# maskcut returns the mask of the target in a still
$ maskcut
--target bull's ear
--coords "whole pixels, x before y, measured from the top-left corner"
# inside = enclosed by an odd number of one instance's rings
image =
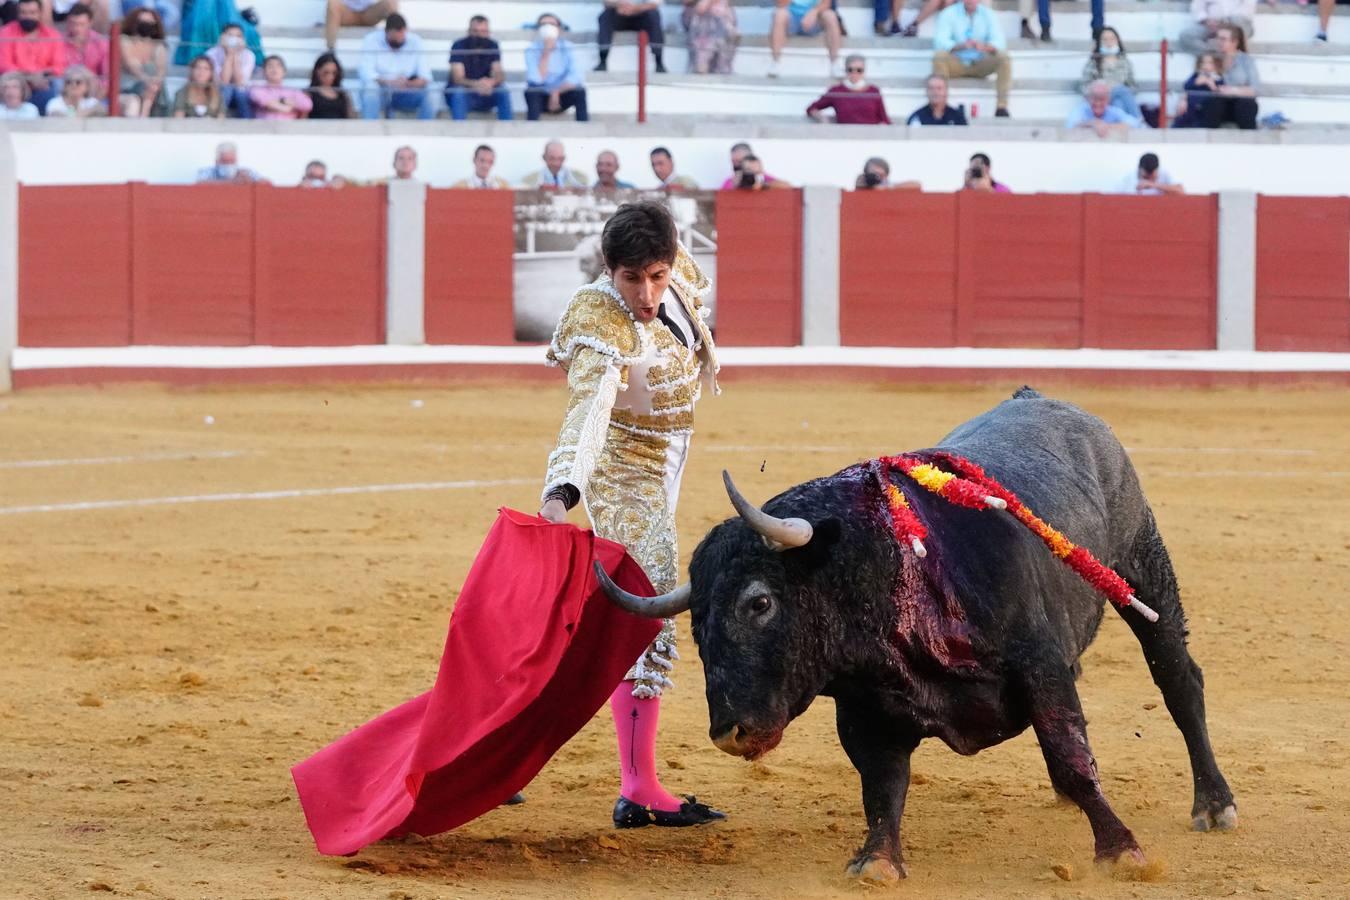
[[[827,564],[836,545],[842,536],[843,528],[842,522],[836,518],[828,518],[812,523],[813,530],[811,539],[805,546],[785,551],[793,558],[813,567]]]

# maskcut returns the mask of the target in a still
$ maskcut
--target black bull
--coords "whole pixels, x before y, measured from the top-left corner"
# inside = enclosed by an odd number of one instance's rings
[[[873,880],[893,880],[905,872],[899,834],[914,749],[923,738],[936,736],[962,755],[975,753],[1034,728],[1055,790],[1080,807],[1090,820],[1098,859],[1143,858],[1137,842],[1103,796],[1075,683],[1080,659],[1102,622],[1105,600],[1006,512],[960,508],[909,484],[905,492],[928,533],[924,559],[896,541],[872,470],[861,464],[789,489],[755,511],[726,483],[740,515],[713,528],[692,555],[690,584],[660,598],[637,598],[604,584],[614,602],[642,614],[669,615],[687,606],[705,671],[712,740],[726,752],[754,759],[777,745],[786,726],[820,694],[835,698],[839,740],[861,778],[868,837],[850,865],[850,872]],[[1006,402],[955,429],[936,447],[980,464],[1045,520],[1121,574],[1160,618],[1154,624],[1132,609],[1120,611],[1144,651],[1150,672],[1187,744],[1194,780],[1193,828],[1235,827],[1234,797],[1217,767],[1206,730],[1202,673],[1187,650],[1187,628],[1171,562],[1124,448],[1102,421],[1074,407],[1024,388]]]

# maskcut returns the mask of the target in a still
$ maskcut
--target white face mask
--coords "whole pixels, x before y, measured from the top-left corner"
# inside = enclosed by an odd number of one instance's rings
[[[1100,54],[1104,56],[1114,56],[1118,55],[1120,51],[1118,46],[1109,46],[1103,45],[1100,49]]]
[[[232,178],[238,173],[237,165],[233,164],[218,164],[217,168],[220,175],[225,178]]]
[[[860,91],[865,90],[868,86],[868,82],[864,79],[856,82],[845,80],[844,84],[849,90]]]
[[[228,48],[234,49],[242,47],[244,44],[244,39],[236,35],[228,35],[224,41],[224,46]]]
[[[560,34],[560,30],[558,26],[552,23],[544,23],[538,27],[537,31],[540,38],[545,42],[557,40]]]

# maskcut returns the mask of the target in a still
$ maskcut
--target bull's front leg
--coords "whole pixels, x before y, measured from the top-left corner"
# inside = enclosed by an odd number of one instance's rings
[[[861,778],[864,811],[868,828],[867,839],[848,865],[848,874],[870,882],[892,883],[907,875],[900,840],[900,825],[910,780],[910,757],[918,742],[916,737],[895,732],[894,725],[877,714],[875,704],[862,704],[839,699],[836,704],[838,732],[842,745]]]

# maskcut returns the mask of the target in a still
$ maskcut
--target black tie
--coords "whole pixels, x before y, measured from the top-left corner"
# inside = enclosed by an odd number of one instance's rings
[[[658,318],[665,324],[674,336],[686,349],[689,345],[688,339],[682,330],[671,317],[667,314],[664,301],[658,307],[657,314]]]

